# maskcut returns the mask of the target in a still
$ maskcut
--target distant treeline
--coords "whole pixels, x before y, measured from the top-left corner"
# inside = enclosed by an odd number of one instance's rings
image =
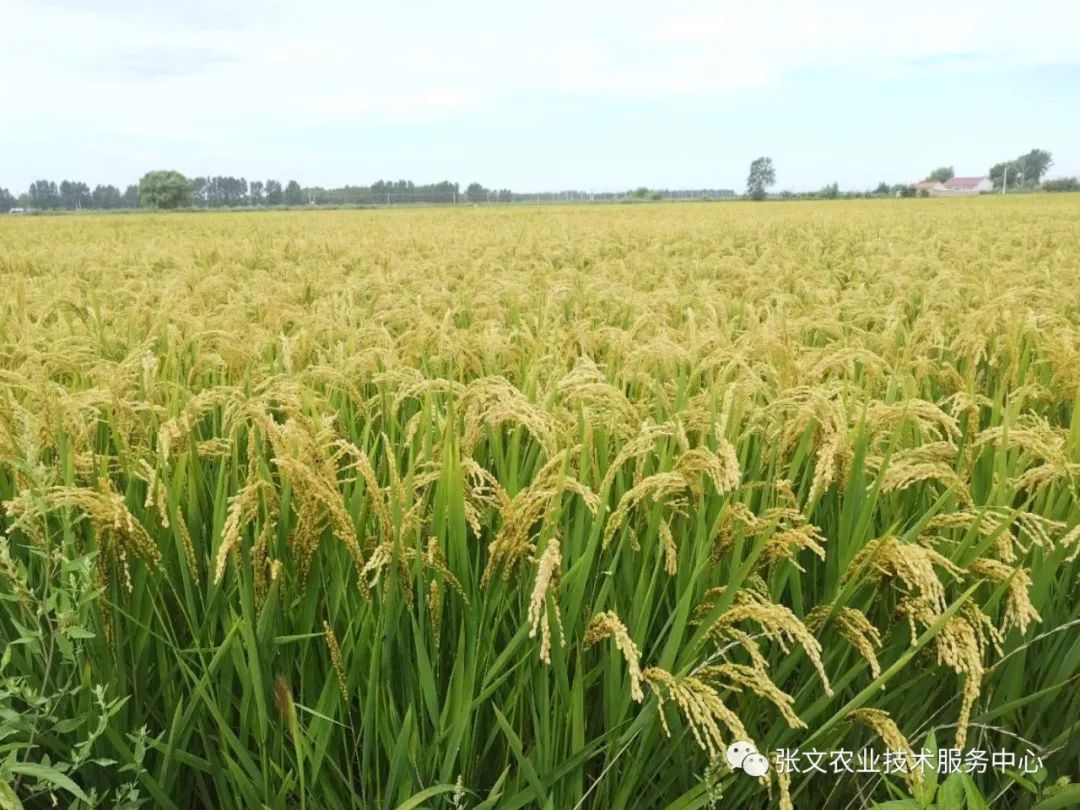
[[[227,176],[185,178],[177,172],[150,172],[137,184],[128,185],[123,191],[114,185],[96,185],[92,190],[85,182],[37,180],[18,196],[0,186],[0,213],[15,209],[47,211],[68,210],[118,210],[142,207],[184,208],[222,208],[324,206],[340,207],[413,204],[538,203],[586,201],[702,200],[736,198],[736,193],[729,189],[650,189],[643,187],[620,192],[592,192],[577,190],[542,192],[516,192],[509,189],[492,189],[474,182],[462,189],[457,182],[444,181],[420,185],[408,180],[380,180],[368,186],[347,185],[339,188],[303,187],[296,181],[256,180]],[[769,196],[787,199],[839,199],[848,198],[914,196],[914,187],[904,184],[889,185],[884,182],[871,191],[840,191],[835,183],[816,191],[802,192],[783,191]],[[1080,191],[1080,181],[1073,177],[1043,182],[1041,188],[1046,191]]]
[[[113,185],[96,185],[92,191],[86,183],[65,180],[58,184],[52,181],[41,180],[33,182],[27,191],[17,196],[0,186],[0,212],[19,207],[29,209],[47,210],[112,209],[135,208],[139,206],[139,189],[137,185],[130,185],[123,191]]]
[[[92,191],[86,183],[65,180],[58,184],[48,180],[34,181],[26,192],[16,196],[0,187],[0,212],[16,208],[45,211],[64,210],[112,210],[142,207],[232,208],[290,206],[333,206],[337,207],[382,205],[586,201],[608,201],[648,199],[714,199],[735,197],[735,192],[728,189],[675,189],[651,190],[644,188],[618,192],[592,192],[577,190],[542,192],[516,192],[509,189],[492,189],[475,182],[462,189],[459,183],[449,181],[421,184],[408,180],[380,180],[368,186],[348,185],[339,188],[303,187],[297,181],[251,180],[241,177],[223,176],[186,178],[174,172],[151,172],[137,185],[129,185],[124,192],[112,185],[98,185]],[[165,198],[158,192],[159,180],[166,174],[171,184]]]

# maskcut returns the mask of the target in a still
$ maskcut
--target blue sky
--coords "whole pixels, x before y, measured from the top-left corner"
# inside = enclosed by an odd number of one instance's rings
[[[477,181],[494,188],[619,190],[631,187],[744,187],[748,163],[761,154],[774,158],[779,188],[812,189],[834,181],[847,190],[920,178],[937,165],[953,165],[958,175],[983,174],[991,164],[1039,146],[1055,154],[1050,176],[1080,174],[1080,5],[1073,0],[948,0],[869,3],[855,0],[637,3],[552,0],[520,10],[505,2],[376,4],[310,0],[300,3],[194,0],[179,3],[124,0],[0,0],[0,47],[6,67],[0,78],[0,185],[19,192],[40,177],[123,185],[152,168],[297,180],[306,185],[367,184],[377,179]]]

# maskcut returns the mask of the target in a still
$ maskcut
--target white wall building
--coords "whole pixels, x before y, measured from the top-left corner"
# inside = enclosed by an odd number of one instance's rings
[[[943,196],[966,195],[972,195],[992,192],[994,187],[990,177],[954,177],[942,183],[942,189],[937,191],[930,191],[931,195]]]

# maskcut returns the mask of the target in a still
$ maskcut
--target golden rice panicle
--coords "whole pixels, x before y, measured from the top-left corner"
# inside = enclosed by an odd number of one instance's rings
[[[922,776],[921,770],[914,770],[914,752],[909,741],[886,710],[868,707],[849,710],[843,717],[844,722],[862,725],[872,730],[882,741],[889,752],[903,752],[906,756],[908,766],[905,773],[910,777],[920,780]]]
[[[324,635],[330,655],[332,667],[337,678],[340,691],[344,700],[348,701],[348,689],[346,673],[339,643],[335,632],[331,624],[324,620],[323,625]]]
[[[842,388],[836,385],[813,387],[803,385],[789,388],[770,402],[761,412],[759,429],[763,431],[767,441],[776,446],[781,454],[786,455],[795,447],[807,430],[812,430],[816,457],[813,478],[808,500],[813,503],[831,484],[843,479],[853,453],[849,439],[849,418],[842,399]]]
[[[200,582],[200,572],[193,542],[187,522],[182,510],[178,509],[176,513],[175,526],[177,533],[180,538],[182,549],[187,562],[190,573],[196,583]]]
[[[912,398],[901,401],[888,403],[876,400],[867,406],[866,422],[871,434],[877,437],[887,437],[903,426],[913,426],[921,441],[933,443],[942,442],[950,445],[962,435],[957,420],[937,404],[924,399]]]
[[[265,497],[269,497],[273,490],[272,484],[264,479],[257,479],[249,482],[230,498],[222,531],[222,538],[215,557],[214,576],[214,584],[220,584],[223,580],[229,555],[240,548],[243,538],[243,533],[246,525],[254,522]]]
[[[848,711],[843,718],[847,722],[860,724],[869,728],[877,734],[890,751],[902,751],[912,755],[913,750],[907,738],[905,737],[887,711],[881,709],[864,707]]]
[[[237,389],[231,386],[221,386],[204,390],[191,397],[183,407],[177,416],[164,422],[158,430],[158,448],[162,458],[167,461],[179,450],[184,443],[190,440],[200,420],[207,414],[217,408],[236,404],[238,393]]]
[[[709,633],[717,638],[724,638],[731,627],[750,620],[758,625],[762,634],[779,645],[784,652],[788,652],[790,641],[798,642],[821,679],[826,694],[833,695],[829,679],[824,668],[821,645],[808,628],[789,608],[772,602],[754,588],[746,587],[737,592],[731,606],[715,620],[709,628]],[[713,606],[707,601],[697,608],[698,615],[707,614]],[[707,598],[716,598],[719,594],[706,594]]]
[[[129,510],[122,495],[114,491],[102,491],[78,487],[53,487],[44,494],[45,509],[71,507],[79,510],[86,515],[98,536],[104,558],[113,560],[119,566],[122,583],[130,594],[133,588],[128,559],[129,553],[139,557],[152,570],[161,564],[161,552],[144,527]],[[109,486],[103,480],[98,486]]]
[[[175,522],[176,534],[179,538],[182,552],[186,561],[189,572],[197,583],[199,580],[199,571],[194,546],[187,523],[181,510],[177,508],[175,520],[170,522],[168,510],[168,496],[158,468],[149,464],[144,458],[139,460],[140,476],[147,486],[147,493],[143,508],[155,511],[162,526],[167,529]]]
[[[657,502],[668,498],[667,505],[677,511],[681,511],[686,502],[683,496],[687,489],[686,479],[676,471],[650,475],[624,493],[614,511],[609,518],[603,532],[602,547],[607,548],[628,517],[632,508],[647,498]],[[635,538],[631,538],[631,549],[636,550],[640,547]]]
[[[1013,478],[1008,482],[1017,489],[1037,494],[1062,482],[1074,482],[1080,469],[1080,465],[1072,461],[1067,452],[1067,431],[1050,426],[1042,417],[1029,416],[1021,422],[1027,427],[1012,427],[1000,426],[988,429],[981,434],[973,446],[976,448],[990,444],[1006,449],[1019,448],[1039,462],[1033,463]]]
[[[472,457],[465,457],[460,460],[460,467],[466,483],[464,504],[466,521],[476,536],[481,536],[484,531],[481,519],[491,510],[501,511],[508,508],[511,500],[504,487],[492,473],[482,467]],[[434,471],[431,480],[437,480],[439,473]]]
[[[360,573],[360,582],[365,594],[369,594],[375,587],[383,571],[390,567],[394,560],[395,550],[395,543],[384,540],[372,549]],[[383,596],[384,602],[388,595],[384,592]],[[402,551],[399,546],[397,550]]]
[[[604,425],[620,438],[629,439],[636,433],[641,420],[638,410],[622,390],[609,383],[602,372],[590,358],[583,356],[576,360],[573,370],[557,383],[556,388],[562,396],[569,415],[581,409],[587,413],[589,424]]]
[[[796,508],[778,507],[768,510],[760,516],[744,503],[735,500],[727,505],[718,528],[718,533],[713,546],[712,555],[715,560],[719,560],[732,549],[736,538],[735,524],[739,524],[740,532],[746,537],[757,537],[772,531],[781,522],[787,520],[805,522],[802,513]],[[784,549],[782,544],[778,549]],[[784,555],[777,555],[778,559]]]
[[[467,593],[457,577],[447,566],[446,557],[438,538],[433,535],[429,537],[423,560],[423,564],[427,571],[435,577],[435,581],[439,583],[439,577],[456,592],[467,605],[469,601]]]
[[[664,566],[665,572],[670,576],[674,576],[677,572],[677,557],[678,551],[675,539],[668,521],[661,521],[659,528],[659,535],[661,548],[664,558]]]
[[[1030,571],[1025,568],[1012,566],[990,558],[980,558],[967,567],[970,573],[996,583],[1005,583],[1007,588],[1005,609],[1000,630],[1004,633],[1011,627],[1016,627],[1022,634],[1026,633],[1028,626],[1033,622],[1040,622],[1041,618],[1031,602],[1029,594],[1032,584]]]
[[[842,637],[853,646],[870,667],[871,677],[875,679],[881,675],[881,667],[875,651],[883,646],[880,631],[869,620],[863,612],[853,607],[842,606],[832,614],[832,622]],[[806,618],[806,625],[817,632],[823,625],[833,609],[828,605],[823,605],[814,609]]]
[[[730,639],[731,643],[722,648],[719,652],[726,653],[731,647],[740,646],[749,656],[753,666],[764,672],[769,669],[769,664],[763,654],[760,646],[754,636],[735,627],[726,627],[723,632],[724,637]]]
[[[969,509],[935,515],[927,522],[926,529],[953,529],[960,528],[976,531],[986,537],[994,538],[993,549],[998,558],[1005,562],[1012,562],[1016,560],[1016,550],[1019,546],[1019,542],[1010,529],[1013,519],[1012,511],[1004,508],[982,507],[978,509]]]
[[[894,450],[888,458],[889,468],[897,467],[901,469],[921,465],[944,465],[951,470],[955,462],[958,451],[957,445],[944,441],[925,443],[909,449]],[[873,454],[866,457],[866,467],[878,473],[886,463],[886,456]]]
[[[981,683],[984,671],[980,646],[981,634],[964,618],[953,617],[948,621],[944,630],[934,639],[939,661],[950,666],[959,674],[963,674],[964,678],[961,707],[957,722],[957,729],[955,737],[955,747],[964,749],[971,713],[975,702],[981,691]]]
[[[433,645],[437,650],[440,646],[442,624],[443,590],[438,580],[433,578],[428,585],[427,601],[429,621],[433,639]]]
[[[972,501],[967,482],[953,468],[951,464],[935,460],[926,460],[914,455],[914,457],[894,457],[887,467],[880,483],[880,492],[902,491],[922,482],[930,480],[937,482],[956,495],[964,505],[970,505]],[[867,487],[873,487],[872,483]]]
[[[163,528],[169,528],[170,524],[167,509],[167,497],[164,485],[160,478],[157,468],[151,465],[144,459],[138,461],[139,477],[146,483],[146,495],[143,506],[147,510],[154,510],[157,514]]]
[[[624,465],[629,461],[641,459],[654,452],[658,439],[675,436],[675,427],[669,424],[658,425],[647,423],[641,426],[639,434],[622,446],[608,467],[600,486],[600,493],[607,493]]]
[[[353,458],[348,468],[356,470],[365,484],[367,496],[373,512],[379,523],[380,532],[385,542],[394,542],[394,525],[390,508],[374,467],[368,454],[346,440],[339,439],[334,442],[335,447],[341,454]]]
[[[1016,516],[1017,523],[1026,538],[1035,545],[1045,550],[1049,550],[1056,545],[1053,537],[1064,532],[1067,524],[1059,521],[1050,519],[1038,514],[1026,511],[1020,511]]]
[[[908,592],[914,591],[922,594],[935,610],[942,611],[946,608],[945,588],[935,569],[941,568],[958,579],[962,577],[963,571],[940,553],[921,545],[901,542],[897,537],[888,536],[870,541],[852,559],[841,578],[843,584],[855,579],[880,579],[890,577],[898,578]]]
[[[1000,647],[1000,634],[985,615],[974,605],[965,605],[958,614],[951,617],[932,641],[938,663],[946,665],[963,678],[961,706],[957,724],[955,748],[964,748],[972,708],[981,691],[981,682],[985,671],[983,659],[989,645]],[[916,637],[915,622],[927,628],[938,620],[939,615],[924,597],[910,597],[901,601],[896,612],[907,617],[912,626],[912,645]]]
[[[796,729],[806,729],[806,724],[795,713],[793,707],[795,699],[775,685],[761,667],[730,663],[706,666],[696,671],[695,675],[703,680],[722,684],[737,691],[747,689],[774,705],[791,728]]]
[[[630,637],[626,628],[615,612],[607,611],[593,616],[588,625],[583,641],[586,646],[591,646],[606,638],[612,638],[626,661],[631,682],[631,697],[639,703],[645,698],[641,687],[642,677],[640,666],[640,650]]]
[[[508,579],[520,562],[535,551],[534,528],[541,519],[556,509],[564,492],[571,492],[580,496],[587,509],[594,512],[599,508],[599,500],[590,489],[568,475],[562,474],[562,467],[574,448],[565,448],[549,460],[536,474],[534,480],[500,509],[501,525],[495,537],[488,545],[488,560],[482,576],[482,585],[486,586],[501,566],[503,578]]]
[[[823,561],[827,557],[823,545],[825,537],[816,526],[808,523],[803,525],[784,529],[772,535],[765,543],[758,558],[757,565],[764,566],[787,560],[797,569],[805,573],[805,569],[796,562],[796,555],[801,551],[809,551]]]
[[[382,439],[384,453],[383,457],[389,472],[390,482],[388,489],[394,500],[402,512],[408,510],[409,499],[405,486],[395,462],[395,449],[388,435],[383,432]]]
[[[794,810],[793,800],[791,794],[791,774],[786,770],[779,768],[776,762],[774,762],[774,767],[769,771],[775,775],[777,782],[779,795],[778,804],[779,810]]]
[[[345,504],[338,478],[337,461],[354,449],[334,438],[333,422],[329,417],[313,424],[290,418],[286,422],[284,432],[286,440],[277,443],[273,461],[294,483],[294,497],[301,501],[301,514],[308,517],[309,534],[302,559],[302,579],[306,577],[307,567],[320,539],[322,526],[329,525],[333,536],[345,545],[358,572],[363,568],[364,554],[358,543],[356,528]],[[393,523],[383,525],[384,535],[393,537]]]
[[[703,446],[687,450],[676,460],[674,470],[683,476],[689,489],[698,497],[703,493],[700,480],[703,475],[711,481],[717,493],[722,495],[737,490],[741,482],[741,470],[738,457],[733,445],[725,439],[720,441],[720,447],[714,452]]]
[[[1062,548],[1073,549],[1067,560],[1069,563],[1075,561],[1080,554],[1080,523],[1069,531],[1060,539],[1059,543]]]
[[[670,734],[663,711],[663,704],[670,700],[678,706],[698,745],[713,759],[720,756],[725,749],[725,737],[719,726],[724,725],[735,740],[752,740],[738,716],[724,704],[716,690],[699,678],[693,676],[677,677],[659,667],[650,667],[642,672],[642,678],[656,696],[660,704],[660,717],[665,733]]]
[[[852,453],[849,445],[846,424],[830,421],[825,424],[822,438],[817,453],[817,458],[809,497],[811,502],[815,501],[833,484],[844,479]]]
[[[523,426],[542,448],[548,459],[557,454],[558,434],[557,426],[549,415],[543,412],[505,378],[497,377],[480,377],[471,382],[459,400],[463,411],[464,425],[462,449],[471,453],[474,447],[480,443],[485,428],[498,429],[505,425]]]
[[[537,572],[530,600],[528,614],[530,625],[529,638],[535,638],[539,629],[541,637],[540,659],[546,664],[550,664],[551,632],[547,602],[548,593],[556,596],[560,580],[562,560],[560,542],[555,538],[550,538],[537,564]],[[562,632],[561,620],[557,618],[561,643],[566,644]],[[555,610],[558,617],[558,608],[556,603]]]

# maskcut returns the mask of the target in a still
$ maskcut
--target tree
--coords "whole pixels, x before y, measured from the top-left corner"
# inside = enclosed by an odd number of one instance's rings
[[[200,207],[208,207],[211,181],[210,177],[198,176],[191,180],[193,192],[193,205]]]
[[[192,206],[193,191],[191,182],[181,173],[173,170],[150,171],[141,178],[138,189],[139,203],[141,207],[172,209]]]
[[[295,206],[305,204],[305,199],[303,191],[299,184],[294,180],[290,180],[285,188],[284,195],[284,201],[286,205]]]
[[[249,185],[249,204],[253,206],[261,206],[265,204],[263,191],[264,185],[262,181],[251,181]]]
[[[61,203],[59,191],[55,182],[44,180],[32,182],[28,192],[30,207],[43,210],[50,210],[59,208]]]
[[[219,176],[213,178],[211,182],[213,204],[217,206],[232,207],[244,205],[248,202],[248,185],[246,179],[227,176]]]
[[[216,176],[214,177],[197,177],[192,181],[194,202],[203,207],[228,207],[246,205],[248,201],[248,185],[246,179],[227,176]]]
[[[284,197],[281,182],[271,179],[266,181],[265,194],[266,204],[269,206],[277,206],[284,204]]]
[[[93,207],[99,209],[117,209],[122,207],[123,203],[123,199],[119,189],[111,185],[102,185],[98,184],[94,189],[91,195]]]
[[[817,196],[822,199],[837,199],[839,196],[838,184],[834,182],[825,186],[819,191]]]
[[[1007,175],[1007,187],[1012,188],[1025,186],[1029,187],[1038,185],[1044,175],[1052,164],[1052,156],[1049,151],[1038,149],[1033,150],[1012,160],[999,162],[990,168],[989,175],[994,184],[995,188],[1002,188],[1006,183]]]
[[[1006,177],[1010,186],[1019,185],[1022,172],[1020,165],[1016,160],[999,162],[990,168],[989,172],[989,176],[995,188],[1002,188]]]
[[[137,208],[139,205],[139,189],[137,185],[132,184],[127,186],[122,198],[122,207],[130,209]]]
[[[0,211],[5,213],[16,206],[17,202],[16,198],[5,188],[0,187]]]
[[[92,201],[90,190],[86,183],[80,182],[74,182],[65,180],[60,183],[59,190],[61,205],[64,209],[75,210],[91,207]]]
[[[1045,191],[1050,192],[1073,192],[1080,191],[1080,180],[1076,177],[1064,177],[1046,181],[1042,186]],[[0,188],[0,207],[2,207],[3,190]]]
[[[877,196],[888,196],[890,193],[890,186],[886,182],[882,181],[877,186],[872,193]]]
[[[468,201],[473,202],[486,201],[487,197],[488,191],[483,185],[477,182],[473,182],[467,186],[465,194]]]
[[[1049,151],[1038,149],[1034,149],[1029,152],[1020,156],[1016,160],[1025,182],[1037,185],[1052,164],[1052,156]]]
[[[775,171],[771,157],[759,157],[751,163],[750,170],[747,181],[747,195],[754,200],[761,200],[765,198],[767,189],[775,184]]]
[[[952,166],[942,166],[932,171],[926,178],[926,182],[936,182],[943,183],[951,179],[956,175]]]

